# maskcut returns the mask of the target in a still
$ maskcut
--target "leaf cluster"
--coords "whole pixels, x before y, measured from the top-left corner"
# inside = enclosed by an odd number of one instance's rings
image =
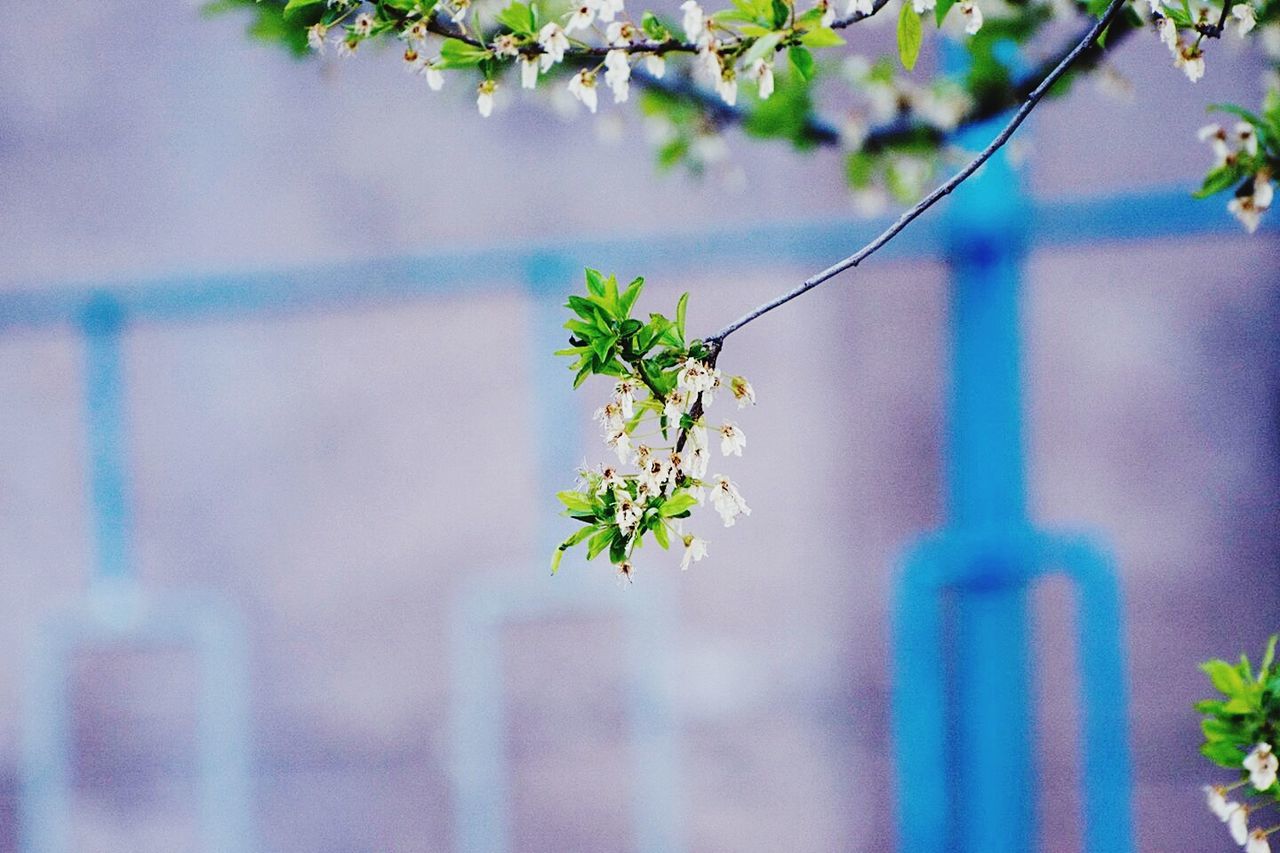
[[[1196,703],[1195,710],[1202,715],[1201,728],[1205,739],[1200,748],[1202,754],[1216,765],[1238,771],[1243,778],[1249,775],[1242,768],[1243,757],[1259,742],[1280,743],[1280,669],[1275,660],[1277,637],[1271,636],[1257,671],[1252,668],[1249,658],[1243,654],[1235,664],[1219,659],[1210,660],[1199,666],[1221,696]],[[1261,793],[1273,795],[1280,802],[1280,783]]]

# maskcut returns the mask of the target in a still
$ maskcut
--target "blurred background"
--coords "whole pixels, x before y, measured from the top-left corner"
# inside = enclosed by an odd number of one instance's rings
[[[119,358],[129,568],[146,591],[203,591],[228,604],[243,629],[251,821],[263,851],[448,851],[458,845],[455,762],[467,708],[502,706],[494,732],[512,850],[621,851],[637,849],[630,684],[637,671],[660,686],[669,754],[656,772],[682,846],[693,851],[883,850],[895,840],[888,706],[890,589],[904,550],[944,521],[947,270],[925,226],[907,254],[868,265],[736,335],[722,366],[752,379],[761,404],[739,417],[751,447],[731,468],[755,512],[729,532],[707,524],[712,557],[683,574],[674,555],[645,552],[634,590],[615,587],[607,566],[573,563],[547,578],[548,545],[568,532],[550,494],[572,482],[571,464],[605,458],[589,416],[607,389],[568,395],[569,374],[549,356],[558,301],[582,285],[572,266],[530,289],[526,267],[494,259],[595,246],[621,277],[653,273],[642,308],[667,311],[689,289],[691,330],[708,331],[866,241],[874,226],[854,221],[836,155],[729,139],[743,181],[659,173],[633,114],[607,135],[529,103],[512,102],[485,122],[460,85],[435,97],[407,80],[387,51],[342,64],[302,63],[245,38],[241,18],[202,19],[196,7],[76,2],[45,5],[0,52],[0,285],[9,314],[0,321],[0,851],[19,851],[20,776],[31,725],[59,717],[69,731],[67,842],[74,851],[199,851],[200,672],[190,643],[86,642],[65,650],[65,713],[31,691],[49,621],[84,602],[101,545],[93,513],[86,337],[73,322],[26,322],[64,296],[117,286],[137,298],[250,280],[339,295],[296,305],[125,323]],[[1208,691],[1197,661],[1257,649],[1279,623],[1278,232],[1245,236],[1214,199],[1197,214],[1224,227],[1192,236],[1137,201],[1130,213],[1161,236],[1124,241],[1070,240],[1032,252],[1024,269],[1022,316],[1029,509],[1039,525],[1097,531],[1117,555],[1125,602],[1137,847],[1151,851],[1228,849],[1197,788],[1214,772],[1196,753],[1200,730],[1189,705]],[[1256,61],[1217,50],[1200,85],[1188,85],[1153,38],[1132,38],[1113,58],[1134,96],[1116,100],[1089,83],[1038,111],[1018,155],[1037,208],[1120,193],[1185,193],[1199,183],[1209,154],[1194,142],[1206,103],[1261,94]],[[1080,847],[1070,587],[1051,580],[1037,586],[1036,683],[1043,850]],[[483,654],[456,627],[478,612],[495,625]],[[448,286],[398,297],[395,284],[448,268]],[[581,608],[521,609],[550,595],[583,600]],[[749,249],[746,263],[699,253],[710,245]],[[788,246],[810,232],[825,235],[812,256]],[[349,296],[366,276],[378,298]]]

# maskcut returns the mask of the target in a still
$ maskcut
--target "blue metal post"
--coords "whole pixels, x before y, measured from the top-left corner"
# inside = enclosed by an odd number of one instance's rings
[[[1036,533],[1027,517],[1019,334],[1020,270],[1026,249],[1030,211],[1005,155],[999,154],[957,192],[947,214],[948,258],[952,274],[950,336],[952,352],[947,474],[949,523],[941,533],[918,544],[905,563],[894,606],[894,730],[898,769],[901,850],[965,853],[1024,853],[1036,849],[1036,795],[1028,591],[1035,578],[1059,569],[1076,583],[1081,688],[1085,850],[1094,853],[1131,851],[1125,688],[1118,588],[1111,566],[1101,552],[1082,540]],[[984,144],[997,129],[990,125],[961,135],[971,146]],[[950,623],[943,604],[951,601]]]
[[[124,468],[123,388],[121,338],[125,320],[120,305],[109,296],[100,293],[91,299],[83,312],[81,324],[86,349],[85,378],[89,484],[97,556],[94,583],[126,582],[132,580],[128,536],[130,526],[128,498]]]

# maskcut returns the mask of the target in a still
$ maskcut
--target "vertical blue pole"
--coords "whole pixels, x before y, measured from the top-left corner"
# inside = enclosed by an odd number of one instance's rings
[[[949,209],[949,259],[952,279],[951,300],[952,391],[949,454],[949,524],[974,536],[1009,541],[1026,528],[1020,361],[1018,333],[1020,280],[1027,212],[1017,175],[1001,152],[959,190]],[[973,853],[1020,853],[1034,848],[1035,824],[1034,781],[1027,588],[1034,555],[1014,555],[1011,549],[1001,554],[976,552],[955,591],[956,772],[954,782],[956,826],[951,848]],[[959,141],[970,146],[983,145],[997,129],[992,125],[969,130]]]
[[[128,493],[124,466],[123,387],[121,340],[125,319],[122,309],[110,296],[99,294],[90,300],[82,314],[81,325],[86,347],[85,384],[90,492],[96,548],[95,583],[130,581],[133,576],[130,565]]]

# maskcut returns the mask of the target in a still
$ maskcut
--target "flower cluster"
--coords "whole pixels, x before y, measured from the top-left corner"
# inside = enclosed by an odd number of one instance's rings
[[[1275,811],[1280,802],[1280,787],[1277,783],[1280,761],[1272,748],[1280,734],[1280,667],[1274,666],[1277,637],[1270,639],[1256,675],[1246,655],[1235,665],[1222,660],[1212,660],[1201,666],[1223,698],[1199,702],[1195,708],[1205,716],[1201,724],[1205,739],[1200,752],[1217,765],[1236,771],[1240,777],[1232,783],[1207,785],[1203,788],[1208,806],[1214,815],[1226,825],[1233,840],[1248,853],[1271,853],[1269,837],[1280,830],[1280,825],[1259,824],[1257,817],[1266,810]],[[1278,823],[1274,816],[1270,823]]]
[[[640,278],[621,289],[615,277],[586,270],[587,296],[570,296],[567,306],[575,315],[565,324],[570,333],[570,347],[556,354],[574,357],[575,387],[594,374],[608,377],[613,383],[612,397],[594,413],[606,443],[618,460],[582,470],[575,489],[558,493],[567,515],[584,525],[557,547],[551,564],[555,572],[566,550],[586,541],[589,561],[606,550],[621,579],[631,581],[634,553],[649,534],[665,550],[674,542],[682,548],[681,569],[707,556],[707,542],[683,527],[696,507],[708,502],[727,528],[751,511],[735,484],[722,474],[708,475],[717,447],[721,456],[741,456],[747,440],[740,426],[730,421],[709,425],[706,414],[716,397],[729,395],[742,407],[755,403],[754,389],[743,377],[724,378],[715,366],[717,350],[700,341],[685,343],[686,293],[678,302],[674,320],[655,313],[645,322],[631,316],[644,284]]]
[[[1274,192],[1273,177],[1280,162],[1280,95],[1270,100],[1261,117],[1237,108],[1222,107],[1237,114],[1240,119],[1229,130],[1218,124],[1205,125],[1199,132],[1200,140],[1210,145],[1214,156],[1213,164],[1198,195],[1202,198],[1234,187],[1235,191],[1227,208],[1251,234],[1257,229],[1263,215],[1271,206]]]

